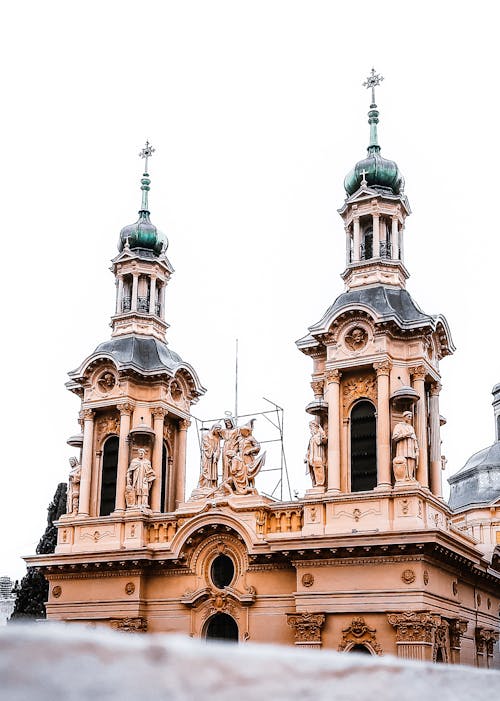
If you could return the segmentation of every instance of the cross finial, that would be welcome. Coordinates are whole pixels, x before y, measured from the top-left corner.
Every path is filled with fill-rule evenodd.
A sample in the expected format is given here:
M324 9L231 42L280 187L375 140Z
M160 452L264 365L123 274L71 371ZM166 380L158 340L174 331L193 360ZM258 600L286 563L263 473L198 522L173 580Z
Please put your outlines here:
M148 174L148 159L152 156L155 151L155 150L149 142L147 139L145 146L141 151L139 155L140 155L140 157L145 159L145 168L144 172Z
M361 172L362 177L361 184L362 185L367 185L366 176L366 170L364 169L362 169Z
M371 88L372 92L372 104L375 105L375 87L379 85L385 79L381 75L376 73L374 68L372 68L371 73L363 84L363 86L367 88Z

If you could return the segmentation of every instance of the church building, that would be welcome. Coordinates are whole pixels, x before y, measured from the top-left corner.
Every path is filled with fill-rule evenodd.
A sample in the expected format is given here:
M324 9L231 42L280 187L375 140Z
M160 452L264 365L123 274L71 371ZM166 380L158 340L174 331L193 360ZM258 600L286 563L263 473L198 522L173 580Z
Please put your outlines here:
M68 388L80 398L79 433L68 440L77 454L70 461L67 514L59 520L56 552L27 558L28 565L39 567L49 582L48 619L107 626L124 631L181 633L197 638L274 643L499 668L500 544L500 386L495 389L496 441L451 478L451 503L443 500L440 425L441 361L455 351L446 318L423 313L406 289L405 224L411 212L398 164L382 156L377 133L379 115L374 92L381 79L373 70L365 84L371 93L369 151L345 178L345 200L338 212L343 221L346 252L343 291L297 343L298 350L311 358L311 399L306 408L311 433L306 456L312 486L296 500L281 502L259 493L259 474L265 459L251 422L239 424L237 417L227 417L204 432L201 444L199 483L191 494L185 494L186 444L192 406L206 392L194 368L173 351L166 342L165 291L174 269L166 255L167 239L150 221L148 161L154 151L148 142L143 150L142 204L137 222L122 229L112 268L116 281L116 306L110 340L102 342L69 376ZM304 456L293 456L291 469L303 471Z

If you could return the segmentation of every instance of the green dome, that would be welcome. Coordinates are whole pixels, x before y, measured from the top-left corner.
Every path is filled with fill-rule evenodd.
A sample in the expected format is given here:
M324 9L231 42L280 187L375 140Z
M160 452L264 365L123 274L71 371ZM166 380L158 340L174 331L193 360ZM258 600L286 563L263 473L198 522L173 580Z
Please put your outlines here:
M344 180L344 187L348 195L351 195L360 188L363 177L363 173L368 186L377 188L378 187L387 188L391 190L393 194L400 194L403 188L404 180L397 165L394 161L382 157L379 151L370 151L369 147L367 157L357 163Z
M119 250L122 251L127 242L130 249L139 248L152 250L156 255L160 255L167 248L168 244L166 236L153 225L150 220L150 214L146 209L139 211L139 219L133 224L124 227L120 233L118 245Z

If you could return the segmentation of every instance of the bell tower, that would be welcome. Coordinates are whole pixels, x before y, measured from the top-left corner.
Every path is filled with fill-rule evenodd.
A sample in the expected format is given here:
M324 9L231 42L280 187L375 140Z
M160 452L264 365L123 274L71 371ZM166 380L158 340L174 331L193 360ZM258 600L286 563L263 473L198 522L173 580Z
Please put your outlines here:
M178 504L184 501L186 442L191 406L205 392L193 368L168 346L166 339L165 288L174 270L166 255L168 240L151 222L148 197L151 183L148 162L154 151L148 141L139 155L146 161L141 181L142 201L137 221L121 230L118 243L118 255L113 259L111 268L116 280L116 310L111 320L112 338L100 344L77 369L70 372L67 387L81 398L80 424L82 432L67 442L81 450L79 456L72 458L67 515L62 517L63 535L58 544L59 552L78 552L89 548L84 527L71 527L72 523L91 523L94 530L94 548L99 549L100 532L116 534L117 543L121 543L120 524L130 523L125 532L130 544L142 545L145 523L150 515L175 511Z
M370 137L367 154L347 175L344 182L346 198L339 212L344 222L346 246L346 266L342 276L347 288L297 343L298 348L313 359L312 387L315 397L306 408L322 430L310 429L323 437L327 479L321 484L314 484L305 497L313 498L325 492L331 496L356 492L389 492L393 490L422 488L441 498L441 453L439 395L441 387L439 361L455 350L447 323L443 316L424 314L405 288L409 275L404 262L405 222L411 211L404 189L404 180L396 163L382 156L377 133L379 113L375 98L375 89L383 79L373 68L364 85L372 92L368 118Z

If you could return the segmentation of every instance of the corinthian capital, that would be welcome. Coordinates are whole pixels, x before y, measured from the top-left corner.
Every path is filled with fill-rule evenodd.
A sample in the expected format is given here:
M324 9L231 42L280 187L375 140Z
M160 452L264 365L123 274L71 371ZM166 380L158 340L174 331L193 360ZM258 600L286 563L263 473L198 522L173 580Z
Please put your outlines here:
M321 629L325 622L325 615L305 612L300 614L288 614L288 625L294 629L295 639L296 644L312 644L321 645Z
M430 395L433 396L439 396L442 386L439 382L435 382L430 385Z
M181 419L179 422L179 429L182 430L186 430L186 432L191 424L191 421L187 419Z
M328 384L333 383L340 383L341 376L341 372L337 369L328 369L326 372L326 380Z
M123 402L119 404L118 403L117 408L121 415L131 414L133 410L133 405L127 402Z
M313 380L311 383L311 387L313 391L315 397L321 397L323 396L323 392L324 384L323 380Z
M158 406L159 407L153 407L151 411L152 414L154 418L163 418L167 415L167 410L162 407Z
M81 418L85 421L93 420L95 416L95 411L91 409L87 408L83 409L80 413Z
M431 643L433 639L433 635L435 630L441 622L440 616L427 612L404 611L400 613L388 614L388 621L396 630L396 638L397 642L420 642Z
M373 366L376 372L377 376L382 375L389 375L392 367L392 363L388 360L384 360L379 362L374 363Z
M426 369L424 365L417 365L419 366L414 366L409 368L409 371L415 380L425 380L427 373Z

